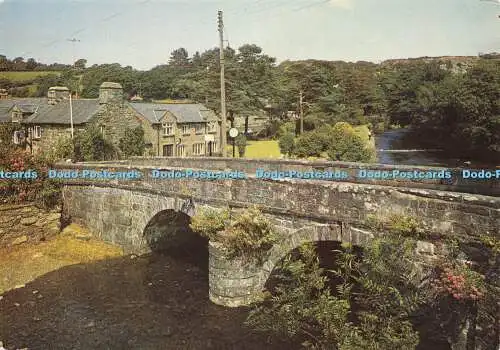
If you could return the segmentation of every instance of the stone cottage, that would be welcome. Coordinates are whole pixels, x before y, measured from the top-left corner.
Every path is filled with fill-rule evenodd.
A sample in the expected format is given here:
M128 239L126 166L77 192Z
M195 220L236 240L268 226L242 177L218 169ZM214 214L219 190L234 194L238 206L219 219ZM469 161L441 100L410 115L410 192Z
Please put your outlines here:
M196 104L155 104L125 101L122 87L119 83L105 82L100 86L99 99L74 99L70 101L68 88L62 87L49 88L48 98L0 100L0 122L9 122L19 124L19 130L13 136L16 143L25 145L32 153L47 151L53 148L60 138L71 137L71 119L74 133L81 131L89 124L96 124L103 134L116 148L123 137L126 129L140 126L144 129L146 149L145 155L156 156L178 156L215 155L219 152L220 127L217 116L202 105Z

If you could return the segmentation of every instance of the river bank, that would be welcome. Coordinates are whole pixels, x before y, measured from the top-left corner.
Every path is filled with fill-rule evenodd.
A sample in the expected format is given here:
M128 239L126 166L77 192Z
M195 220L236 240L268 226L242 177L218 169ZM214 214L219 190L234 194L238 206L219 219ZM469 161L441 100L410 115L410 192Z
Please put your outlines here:
M205 256L200 256L200 264L171 254L150 254L137 257L133 255L124 256L121 249L95 239L87 230L71 224L60 235L38 244L23 244L0 251L2 258L0 265L1 286L0 309L0 339L7 350L22 349L36 350L99 349L252 349L299 349L299 345L255 332L243 326L248 313L248 308L230 309L213 304L208 298L208 274Z
M35 244L25 243L0 249L1 262L0 263L0 294L17 287L21 287L35 279L45 274L63 267L75 264L88 263L123 255L122 249L112 245L102 242L92 237L91 233L87 230L75 224L71 224L64 229L61 233L52 239Z

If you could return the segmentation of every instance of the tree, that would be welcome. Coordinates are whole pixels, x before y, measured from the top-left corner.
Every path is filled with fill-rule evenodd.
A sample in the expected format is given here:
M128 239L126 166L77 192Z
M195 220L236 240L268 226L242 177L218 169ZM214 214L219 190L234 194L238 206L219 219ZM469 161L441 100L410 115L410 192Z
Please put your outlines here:
M79 59L75 62L74 63L74 67L77 69L84 70L86 68L87 60L85 59Z
M32 71L36 69L38 65L38 64L34 58L29 58L26 63L26 68L28 71Z
M186 49L184 48L180 48L175 50L171 53L171 55L168 64L171 66L184 67L188 66L190 62L189 55Z
M144 132L143 127L139 126L134 129L129 128L125 130L123 138L120 139L119 143L119 147L121 151L123 156L127 158L131 156L143 156L145 148L144 137Z

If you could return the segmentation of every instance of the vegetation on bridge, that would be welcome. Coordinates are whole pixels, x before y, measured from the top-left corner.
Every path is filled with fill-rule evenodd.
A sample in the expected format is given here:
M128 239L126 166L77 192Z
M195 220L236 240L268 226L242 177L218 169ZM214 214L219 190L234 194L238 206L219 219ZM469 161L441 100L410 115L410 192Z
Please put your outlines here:
M498 300L500 296L498 281L499 240L490 236L484 237L477 242L488 263L473 264L467 250L472 243L448 240L436 256L426 257L417 253L417 239L430 238L419 226L418 220L400 215L393 215L383 221L378 220L376 228L385 232L364 246L362 253L347 243L335 252L336 270L322 269L315 248L309 243L299 248L299 257L288 255L277 269L278 284L264 295L262 301L255 304L247 320L248 325L258 330L269 331L295 339L309 349L416 349L417 345L445 342L463 345L462 349L475 349L477 345L485 349L498 347ZM257 207L245 211L234 221L230 220L229 211L203 210L193 218L191 228L210 239L222 243L233 256L262 257L276 241L272 227L263 217Z
M253 206L236 215L236 217L231 218L229 210L202 209L193 217L190 226L194 231L199 233L211 241L222 244L230 258L240 258L246 261L254 261L261 264L267 253L276 241L277 238L270 222L265 218L260 210L257 206Z

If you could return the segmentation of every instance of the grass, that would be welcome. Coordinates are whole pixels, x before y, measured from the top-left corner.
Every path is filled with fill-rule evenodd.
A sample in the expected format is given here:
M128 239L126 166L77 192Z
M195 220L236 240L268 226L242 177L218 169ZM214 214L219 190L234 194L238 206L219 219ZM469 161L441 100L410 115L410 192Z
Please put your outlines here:
M104 259L123 255L123 251L117 247L92 238L88 232L75 224L72 224L63 230L63 232L54 239L34 245L22 245L10 248L3 249L0 253L2 260L0 264L0 294L17 286L21 286L47 273L69 265L91 262ZM85 237L86 240L78 239L78 236Z
M279 159L281 156L278 141L274 140L262 140L258 141L248 141L248 142L245 154L245 158L254 159ZM365 124L360 126L355 126L354 128L356 132L366 143L368 148L375 149L375 142L374 137L369 138L369 129ZM328 160L326 152L320 157L309 157L308 160ZM228 157L232 157L232 144L227 145L227 153ZM237 146L235 148L235 158L239 158ZM232 141L228 140L228 144Z
M0 72L0 79L7 79L14 82L21 82L25 81L32 80L40 76L43 76L51 74L55 74L59 75L60 73L61 72L53 71L23 71L19 72L15 71L7 71L5 72Z
M245 153L245 158L256 159L279 159L281 155L278 143L278 141L272 140L262 140L258 141L248 141ZM228 157L232 157L232 144L227 146L227 153ZM239 158L238 149L235 145L235 158ZM228 140L228 144L232 141Z

